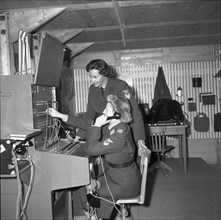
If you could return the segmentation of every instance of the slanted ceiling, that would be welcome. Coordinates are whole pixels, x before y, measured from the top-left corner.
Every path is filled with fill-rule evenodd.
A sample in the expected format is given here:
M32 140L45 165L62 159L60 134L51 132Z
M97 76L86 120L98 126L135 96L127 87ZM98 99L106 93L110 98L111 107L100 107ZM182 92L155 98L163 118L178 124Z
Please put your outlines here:
M79 0L65 1L47 1L33 0L23 1L19 0L15 1L5 0L1 0L0 7L3 12L9 12L9 17L10 37L11 41L16 41L17 33L19 29L26 30L31 33L38 33L44 31L48 32L60 39L71 48L76 48L76 45L84 45L84 52L99 52L125 50L154 48L165 47L173 47L199 45L211 45L220 44L220 0L214 1L187 0L183 1L162 1L158 0L148 1L110 1L83 1Z

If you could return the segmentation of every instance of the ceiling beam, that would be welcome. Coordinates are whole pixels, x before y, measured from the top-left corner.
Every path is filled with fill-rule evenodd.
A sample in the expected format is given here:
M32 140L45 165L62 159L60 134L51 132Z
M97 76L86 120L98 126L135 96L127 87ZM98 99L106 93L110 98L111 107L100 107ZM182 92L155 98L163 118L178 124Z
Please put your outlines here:
M220 34L203 34L199 35L183 35L179 36L163 37L148 38L142 39L137 39L139 38L133 39L127 39L128 44L130 42L142 42L149 41L166 40L171 40L180 39L187 38L185 39L196 38L200 38L215 37L219 38L220 36ZM109 43L109 44L114 43L118 43L121 41L119 40L112 40L110 41L96 41L96 44Z
M83 29L58 29L60 30L56 29L52 29L54 30L44 30L48 33L59 40L61 42L64 44L66 43L73 38L83 31Z
M125 30L126 29L139 28L147 27L151 27L156 26L154 27L161 26L169 26L182 25L199 24L204 24L221 23L221 21L218 19L202 19L200 20L191 20L178 21L162 22L158 22L146 23L138 24L124 25ZM108 30L115 30L119 29L119 26L106 26L104 27L98 27L84 28L85 31L91 31Z
M120 6L123 7L133 6L148 5L164 4L170 4L186 2L193 2L190 0L144 0L142 1L119 1Z
M15 42L18 40L18 36L19 30L22 30L28 33L30 33L35 30L61 13L66 9L63 6L62 8L44 9L38 10L34 9L36 10L15 11L11 11L9 14L9 38L10 42Z
M4 12L9 12L15 10L24 10L25 8L30 10L39 9L46 9L57 8L61 6L67 8L67 10L86 10L97 9L112 8L113 6L112 2L110 1L95 2L87 3L79 3L79 0L73 0L73 4L65 4L65 1L62 1L62 3L58 3L57 1L46 1L42 1L41 0L41 4L38 4L38 1L29 1L20 0L14 1L4 0L6 1L1 1L1 10ZM145 0L141 1L118 1L121 8L122 7L136 6L145 5L168 4L187 2L189 1L187 0Z
M97 9L112 8L113 6L113 4L109 1L103 1L101 2L88 3L76 4L64 4L62 5L68 9L66 10L84 10ZM163 4L180 3L184 2L188 2L188 0L144 0L142 1L117 1L120 7L138 6L143 5L150 5Z
M112 3L114 8L115 14L117 18L120 28L122 39L124 47L125 46L126 46L125 30L125 25L124 21L123 14L120 7L119 8L119 4L118 1L112 0Z
M85 43L80 43L66 44L67 48L71 51L70 58L70 59L72 58L78 54L79 54L83 51L95 43L93 42L89 42Z
M176 26L185 25L199 24L203 24L220 23L221 21L218 19L203 19L199 20L188 20L178 21L162 22L157 22L147 23L137 24L127 25L124 27L129 28L137 28L148 27L165 26L173 26L178 25Z

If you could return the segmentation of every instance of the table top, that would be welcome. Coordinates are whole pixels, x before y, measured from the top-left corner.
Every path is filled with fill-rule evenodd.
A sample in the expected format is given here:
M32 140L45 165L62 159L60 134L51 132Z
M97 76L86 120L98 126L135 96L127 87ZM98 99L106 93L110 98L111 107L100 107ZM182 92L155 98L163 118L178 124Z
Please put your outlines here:
M169 123L166 123L162 124L148 124L147 127L188 127L188 125L180 123L181 124Z

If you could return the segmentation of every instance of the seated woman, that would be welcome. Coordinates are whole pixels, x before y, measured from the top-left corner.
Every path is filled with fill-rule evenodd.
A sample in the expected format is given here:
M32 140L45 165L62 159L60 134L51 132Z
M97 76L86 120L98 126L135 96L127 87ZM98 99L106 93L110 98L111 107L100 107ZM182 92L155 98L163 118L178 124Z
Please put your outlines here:
M131 130L128 124L132 121L130 110L131 112L130 105L126 98L109 95L107 98L107 104L101 116L97 117L93 125L89 125L89 123L85 123L84 119L77 119L77 123L80 124L80 120L82 120L83 127L88 125L87 133L87 140L85 148L86 153L90 156L97 156L101 155L106 168L105 175L100 175L98 178L101 184L101 188L99 190L99 196L101 197L100 206L97 210L97 214L99 218L110 219L114 207L113 202L116 202L118 199L129 198L139 195L140 192L141 176L139 169L134 161L135 145L132 138ZM87 211L87 205L86 188L82 187L79 191L81 194L79 204ZM49 109L49 114L54 117L58 117L67 122L69 117L60 113L53 109ZM75 126L74 118L72 118L72 125Z

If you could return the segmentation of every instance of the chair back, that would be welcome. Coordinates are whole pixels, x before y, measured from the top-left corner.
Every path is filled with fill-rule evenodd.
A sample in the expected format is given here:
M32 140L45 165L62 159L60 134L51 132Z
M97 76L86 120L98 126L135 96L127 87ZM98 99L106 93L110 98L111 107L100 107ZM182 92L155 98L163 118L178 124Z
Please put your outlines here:
M154 152L164 152L166 143L166 139L165 135L166 127L149 126L151 127L147 127L146 136L147 134L146 140L147 138L147 145L149 149Z
M139 156L141 157L140 160L140 170L142 177L141 182L141 186L140 195L137 196L132 198L123 199L119 199L117 202L117 204L131 204L133 203L144 204L145 199L146 187L147 176L148 166L149 161L151 152L150 150L146 148L141 148L143 149L139 149ZM122 216L126 217L123 215L122 215ZM125 219L124 217L123 219Z
M137 203L140 204L144 204L146 191L146 186L147 176L148 166L150 155L151 152L147 149L141 153L140 156L141 157L140 164L140 171L142 176L141 185L140 197Z

